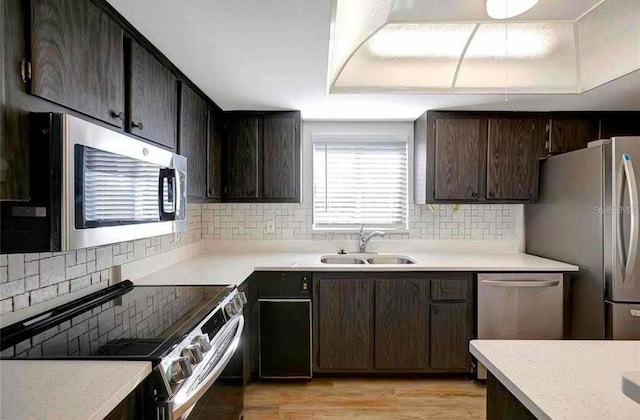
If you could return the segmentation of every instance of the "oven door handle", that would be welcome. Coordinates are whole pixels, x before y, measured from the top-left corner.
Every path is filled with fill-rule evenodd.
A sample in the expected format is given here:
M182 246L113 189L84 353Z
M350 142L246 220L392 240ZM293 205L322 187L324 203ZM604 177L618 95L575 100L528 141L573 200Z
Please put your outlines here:
M244 317L240 315L236 317L237 328L235 334L229 345L215 367L213 367L209 373L207 378L203 380L195 390L182 401L173 401L172 408L174 418L178 418L194 406L198 401L208 390L218 378L228 364L237 349L243 331L244 323Z

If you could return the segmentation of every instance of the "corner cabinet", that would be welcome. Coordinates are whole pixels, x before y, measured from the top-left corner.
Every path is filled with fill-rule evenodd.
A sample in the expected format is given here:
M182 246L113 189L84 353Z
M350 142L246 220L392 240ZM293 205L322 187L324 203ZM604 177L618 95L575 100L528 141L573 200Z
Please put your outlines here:
M321 373L393 372L417 372L468 373L472 371L468 344L473 336L474 305L473 300L473 275L469 273L397 273L315 273L313 278L314 288L313 303L314 317L314 371Z
M30 26L31 74L30 93L118 127L123 127L125 122L125 84L123 30L108 16L90 1L60 0L56 1L44 0L30 0L31 18ZM29 72L27 68L25 72L27 78Z
M226 136L223 149L223 160L225 169L223 179L223 201L232 202L301 202L301 118L299 112L229 112L224 114L226 119Z

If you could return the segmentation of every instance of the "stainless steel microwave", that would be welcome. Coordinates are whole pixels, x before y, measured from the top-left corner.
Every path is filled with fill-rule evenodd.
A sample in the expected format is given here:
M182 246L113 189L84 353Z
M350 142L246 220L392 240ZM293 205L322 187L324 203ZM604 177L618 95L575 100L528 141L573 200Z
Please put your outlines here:
M29 125L29 150L30 198L24 201L5 201L1 203L2 209L0 231L0 253L25 252L65 251L185 231L187 227L187 161L184 157L67 114L43 113L31 113Z

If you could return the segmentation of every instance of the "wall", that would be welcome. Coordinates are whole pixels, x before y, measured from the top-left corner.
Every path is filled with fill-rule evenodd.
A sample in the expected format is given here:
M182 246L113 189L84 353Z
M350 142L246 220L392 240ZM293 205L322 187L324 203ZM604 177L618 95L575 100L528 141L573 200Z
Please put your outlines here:
M357 240L357 234L353 232L313 232L312 227L311 187L312 171L311 137L315 134L365 133L407 135L411 144L413 137L413 124L409 122L381 122L353 123L305 122L303 128L303 204L189 204L189 218L188 231L175 236L168 235L63 253L47 253L0 255L0 313L11 312L54 299L65 294L100 284L109 284L112 275L111 268L128 261L204 239L266 240L273 239L292 240ZM409 229L405 232L386 235L386 239L435 240L523 240L522 205L461 205L456 211L452 205L429 206L410 204ZM275 230L271 234L267 229L267 222L273 222ZM410 179L412 179L412 156L410 156Z
M346 232L320 232L312 230L312 136L317 135L340 134L376 134L405 135L409 140L409 180L413 179L413 122L303 122L302 158L303 202L299 204L205 204L202 211L203 227L203 237L211 239L233 239L240 240L263 239L330 240L357 239L357 234ZM437 205L430 207L422 205L409 204L409 227L407 232L387 235L385 239L438 240L452 239L467 240L506 240L521 239L523 235L523 205L461 205L456 212L453 205ZM267 231L267 222L274 222L274 233ZM413 200L413 185L410 181L409 190L410 204Z
M19 254L0 255L0 313L11 312L54 299L65 294L87 288L100 283L109 284L112 275L111 268L128 261L191 243L202 239L201 225L201 204L188 204L188 230L177 235L166 235L98 247L66 252Z

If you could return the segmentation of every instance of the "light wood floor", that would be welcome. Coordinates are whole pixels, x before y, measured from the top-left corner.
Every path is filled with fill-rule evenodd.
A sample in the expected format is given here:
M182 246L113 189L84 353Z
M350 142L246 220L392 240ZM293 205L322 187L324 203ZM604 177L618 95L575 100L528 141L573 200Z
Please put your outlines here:
M245 420L303 419L397 419L485 419L485 386L462 379L390 379L368 378L366 379L315 379L311 382L291 383L255 383L245 388Z

